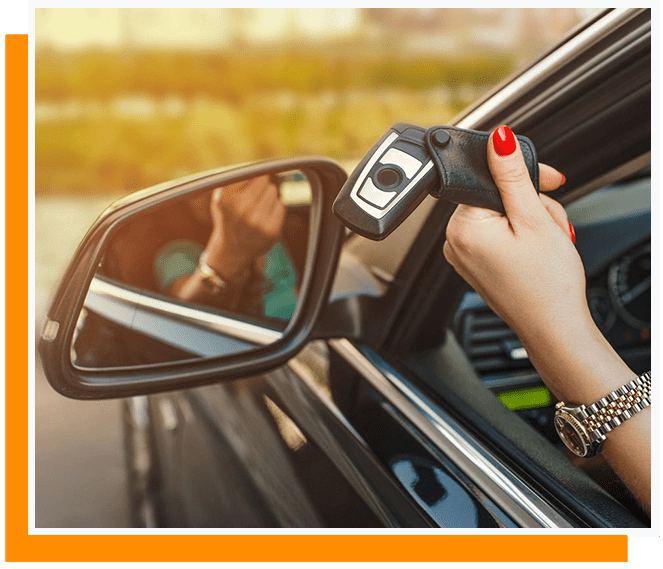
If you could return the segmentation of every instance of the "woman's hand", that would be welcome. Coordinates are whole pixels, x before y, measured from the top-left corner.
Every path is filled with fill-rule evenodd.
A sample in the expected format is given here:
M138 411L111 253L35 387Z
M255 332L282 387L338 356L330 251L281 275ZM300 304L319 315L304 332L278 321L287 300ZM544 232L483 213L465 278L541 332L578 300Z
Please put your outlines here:
M214 227L207 246L207 264L226 280L231 281L246 270L254 260L267 252L280 237L285 215L285 207L279 197L277 185L271 177L264 176L218 189L214 191L210 206Z
M459 205L449 222L444 250L445 256L463 278L480 293L493 310L508 323L521 338L539 334L544 330L564 330L587 327L592 322L586 299L584 268L573 243L575 236L562 205L547 196L537 194L530 179L518 141L509 128L502 125L490 136L487 150L489 167L504 203L506 215L478 207ZM549 166L540 164L540 188L544 191L555 190L565 182L564 176Z
M584 268L573 243L575 237L562 206L546 196L537 194L532 184L517 140L509 128L502 125L491 135L488 145L488 163L504 204L506 216L481 208L459 205L448 224L444 255L464 279L479 292L492 309L508 323L521 339L531 361L546 384L557 397L569 405L590 404L633 379L635 375L626 365L593 323L586 299ZM645 409L612 431L605 442L603 456L649 513L651 491L650 468L651 445L650 410ZM545 191L555 190L564 182L564 176L548 166L540 165L540 188Z

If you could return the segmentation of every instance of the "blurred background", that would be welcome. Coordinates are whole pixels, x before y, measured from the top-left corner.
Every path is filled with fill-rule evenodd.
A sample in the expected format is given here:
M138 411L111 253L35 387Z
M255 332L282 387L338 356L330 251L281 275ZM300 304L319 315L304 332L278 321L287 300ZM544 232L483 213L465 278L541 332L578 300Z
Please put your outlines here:
M394 122L405 121L425 126L445 122L519 67L530 61L582 18L582 12L569 9L514 10L374 9L38 9L36 13L35 91L36 193L105 193L138 189L186 174L227 164L280 156L316 154L344 160L361 156Z
M409 122L425 127L443 123L547 49L595 10L571 9L167 9L35 9L35 226L36 330L39 335L55 287L78 242L103 207L120 195L194 172L257 159L314 154L334 158L350 169L394 122ZM128 525L118 404L114 402L78 402L65 399L51 390L36 362L35 518L37 527L119 527Z

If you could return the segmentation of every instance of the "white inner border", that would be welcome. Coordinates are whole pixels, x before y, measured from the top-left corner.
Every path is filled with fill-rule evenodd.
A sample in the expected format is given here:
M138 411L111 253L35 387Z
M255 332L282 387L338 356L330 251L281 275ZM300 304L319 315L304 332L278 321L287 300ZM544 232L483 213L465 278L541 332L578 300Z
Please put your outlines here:
M243 529L166 529L144 530L128 528L35 528L35 412L35 237L34 156L34 106L35 8L90 8L89 2L80 0L50 2L42 1L28 1L29 66L28 83L30 102L28 112L29 207L28 222L28 243L30 257L28 267L29 290L28 323L29 392L28 427L29 470L28 481L28 535L271 535L487 535L567 534L574 535L588 534L641 536L650 537L660 536L660 477L660 430L652 429L652 529L596 529L550 530L538 529L460 530L443 528L423 531L419 529ZM652 157L652 188L660 187L660 50L660 7L658 3L634 3L632 7L650 7L652 11ZM660 278L655 278L652 284L652 344L654 348L652 355L652 375L655 379L652 388L652 425L660 425L660 353L655 347L660 346ZM170 1L111 2L104 0L95 3L94 8L176 8L181 7L220 8L219 3L208 0L189 3ZM652 271L656 277L660 277L660 192L652 192ZM494 9L494 5L487 2L475 2L465 7ZM365 3L365 7L399 7L399 4L381 3ZM532 6L522 3L506 3L503 8L526 8ZM556 3L557 8L578 8L577 4L572 2ZM310 7L309 4L294 4L287 7ZM591 3L584 6L590 8L603 6ZM433 7L441 7L431 2L423 2ZM259 3L250 7L266 7Z

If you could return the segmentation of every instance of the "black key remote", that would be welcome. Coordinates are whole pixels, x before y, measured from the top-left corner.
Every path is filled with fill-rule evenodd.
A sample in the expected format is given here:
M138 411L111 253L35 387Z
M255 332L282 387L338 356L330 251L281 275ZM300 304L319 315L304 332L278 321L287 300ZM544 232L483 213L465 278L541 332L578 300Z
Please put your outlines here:
M491 133L450 126L434 126L427 130L413 125L398 123L387 132L362 160L343 186L333 205L333 211L346 226L363 236L375 240L384 239L415 209L429 192L433 197L455 203L491 209L505 215L503 200L490 171L486 149ZM516 135L534 190L539 193L539 167L535 148L531 140L521 135Z
M409 124L399 123L392 127L373 147L354 170L339 193L333 205L333 211L346 226L363 236L375 240L385 239L419 204L424 198L437 184L438 174L425 146L425 137L426 130Z

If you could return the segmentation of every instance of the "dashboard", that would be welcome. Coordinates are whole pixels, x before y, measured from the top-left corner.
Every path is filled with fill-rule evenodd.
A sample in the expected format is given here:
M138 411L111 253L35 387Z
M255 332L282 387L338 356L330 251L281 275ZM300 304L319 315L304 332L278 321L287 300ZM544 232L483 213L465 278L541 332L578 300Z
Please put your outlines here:
M614 348L621 353L624 359L637 360L642 349L650 346L651 326L651 241L647 240L621 255L598 275L588 280L587 296L591 314L599 328Z

